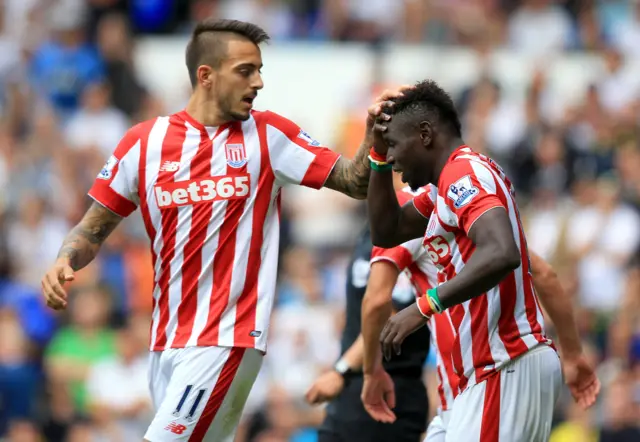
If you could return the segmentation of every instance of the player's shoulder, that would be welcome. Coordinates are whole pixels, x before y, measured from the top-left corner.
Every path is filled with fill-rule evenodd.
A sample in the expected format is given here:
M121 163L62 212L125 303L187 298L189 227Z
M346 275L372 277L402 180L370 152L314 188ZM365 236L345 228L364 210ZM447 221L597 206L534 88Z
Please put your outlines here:
M301 129L297 124L288 118L275 112L268 110L259 111L254 109L251 114L257 125L262 126L266 125L274 127L283 132L290 135L297 134Z
M126 135L133 136L139 138L147 136L151 131L153 127L157 121L163 118L167 119L170 117L156 117L140 122L132 126L127 130Z
M434 187L430 184L428 184L413 191L410 186L406 186L396 191L396 196L398 200L399 205L403 205L412 200L425 194L431 193L431 189Z
M481 156L472 151L467 152L462 152L449 160L445 165L440 175L438 183L438 189L441 190L446 189L451 184L466 176L475 175L473 164L478 162L482 162Z

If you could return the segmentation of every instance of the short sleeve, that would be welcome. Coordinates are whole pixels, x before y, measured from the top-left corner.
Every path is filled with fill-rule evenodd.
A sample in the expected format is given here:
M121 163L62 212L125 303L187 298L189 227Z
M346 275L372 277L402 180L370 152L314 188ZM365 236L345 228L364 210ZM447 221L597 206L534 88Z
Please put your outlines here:
M127 132L119 143L114 152L106 162L96 178L92 187L89 192L90 197L113 212L122 217L126 217L136 209L139 202L138 191L139 166L141 139L135 126Z
M424 217L429 219L435 207L434 201L437 195L437 189L429 183L428 185L421 188L416 191L412 191L408 188L403 189L403 193L406 195L411 195L413 198L402 197L398 197L400 205L404 205L405 202L411 201L418 212Z
M276 179L281 185L290 184L297 184L316 189L321 188L324 184L339 158L339 154L322 145L301 129L298 125L283 117L271 112L260 113L258 124L264 124L271 163Z
M377 247L372 248L371 261L372 264L379 261L388 261L394 264L401 273L418 259L422 252L422 238L418 238L404 243L398 246L388 249Z
M506 184L499 179L488 167L478 161L461 159L448 164L443 171L438 185L439 196L443 198L448 209L455 215L458 227L468 234L472 226L478 218L489 210L498 207L502 207L509 211L504 201L500 196L506 191Z
M417 211L425 218L429 218L434 209L434 205L427 193L422 193L413 198L412 202Z
M385 260L394 264L401 272L407 268L418 259L421 254L423 249L422 244L422 239L418 238L388 249L377 247L373 247L371 257L371 265L375 262ZM429 188L422 188L414 192L408 186L406 188L396 191L396 195L399 205L403 205L411 201L416 197L428 192Z

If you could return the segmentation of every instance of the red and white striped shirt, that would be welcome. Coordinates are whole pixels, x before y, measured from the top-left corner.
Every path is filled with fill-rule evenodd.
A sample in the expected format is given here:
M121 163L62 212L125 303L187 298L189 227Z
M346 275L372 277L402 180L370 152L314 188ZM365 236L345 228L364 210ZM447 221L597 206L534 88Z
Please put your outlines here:
M292 122L274 113L254 111L247 121L229 123L216 128L205 127L183 111L176 114L143 122L128 131L98 176L88 195L120 216L126 217L139 206L150 241L155 276L151 338L151 350L197 346L247 347L266 351L267 334L275 291L280 227L280 191L285 184L298 184L314 188L321 188L339 157L337 153L323 147Z
M428 289L437 286L437 270L422 244L422 239L415 239L389 249L374 247L372 251L371 263L385 260L394 264L400 272L404 272L408 277L413 285L418 296L425 294ZM454 340L454 330L449 318L446 314L432 316L428 323L430 329L431 343L436 355L436 369L439 382L438 390L442 411L450 409L458 392L458 378L454 371L451 354ZM414 193L407 187L396 193L400 205L403 205L419 194L431 195L431 185L427 185ZM431 204L431 212L434 204Z
M422 243L438 269L438 283L441 284L455 277L463 268L474 252L475 247L468 234L475 221L489 210L500 207L506 210L511 221L514 238L521 252L521 266L509 274L499 285L482 295L448 309L444 314L448 315L456 333L452 354L455 370L460 379L459 386L460 391L489 377L505 364L541 344L552 342L545 336L543 316L534 290L526 242L511 183L502 170L493 160L474 152L466 146L462 146L452 153L441 174L437 187L416 197L413 202L417 210L430 220Z

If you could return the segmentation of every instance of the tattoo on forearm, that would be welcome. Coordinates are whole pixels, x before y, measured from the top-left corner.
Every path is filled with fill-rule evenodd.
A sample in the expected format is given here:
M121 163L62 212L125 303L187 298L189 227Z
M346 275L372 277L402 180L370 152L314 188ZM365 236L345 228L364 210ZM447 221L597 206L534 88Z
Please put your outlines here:
M352 160L347 160L341 157L326 182L327 187L345 194L353 198L360 199L365 199L367 195L368 185L370 173L370 165L368 159L368 154L370 145L363 143Z
M68 258L71 266L74 270L78 270L89 264L95 257L101 245L120 222L122 218L97 203L94 203L77 226L72 229L65 239L58 255L59 259L63 257Z

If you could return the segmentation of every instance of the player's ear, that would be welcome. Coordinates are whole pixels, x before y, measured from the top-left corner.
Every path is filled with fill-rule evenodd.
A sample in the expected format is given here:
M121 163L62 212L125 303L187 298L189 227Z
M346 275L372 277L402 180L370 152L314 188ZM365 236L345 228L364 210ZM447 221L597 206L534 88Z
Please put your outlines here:
M203 87L209 89L212 85L212 76L213 70L210 66L206 65L200 65L197 69L197 74L198 84Z
M433 136L431 123L428 121L423 121L419 123L420 135L420 137L422 141L424 147L428 147L431 143L432 137Z

